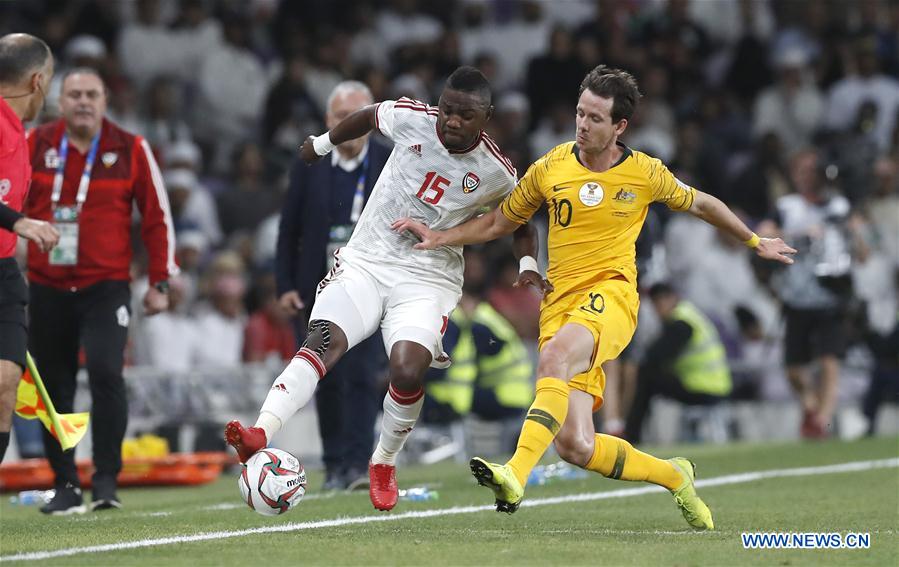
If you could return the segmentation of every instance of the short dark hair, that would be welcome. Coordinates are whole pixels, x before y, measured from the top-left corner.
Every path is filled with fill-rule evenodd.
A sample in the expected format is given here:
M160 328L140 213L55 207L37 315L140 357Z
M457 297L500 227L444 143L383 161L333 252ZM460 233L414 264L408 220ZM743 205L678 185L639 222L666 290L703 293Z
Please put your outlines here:
M758 318L752 310L742 305L737 305L734 309L735 318L737 319L738 325L741 330L746 330L754 326L758 326L760 322Z
M27 79L29 74L41 70L52 55L49 47L44 41L32 35L21 33L13 33L0 37L0 84L11 85L19 84Z
M673 286L666 282L662 281L654 284L650 287L648 294L652 300L659 299L663 297L668 297L676 294L677 293Z
M595 95L605 98L613 98L611 117L615 123L623 119L630 120L641 96L637 83L633 76L626 71L615 68L610 68L604 65L598 65L586 75L581 84L578 93L579 97L587 88Z
M447 79L445 87L450 89L474 94L482 98L487 106L492 105L492 95L489 82L483 73L476 68L469 66L461 66L454 71Z

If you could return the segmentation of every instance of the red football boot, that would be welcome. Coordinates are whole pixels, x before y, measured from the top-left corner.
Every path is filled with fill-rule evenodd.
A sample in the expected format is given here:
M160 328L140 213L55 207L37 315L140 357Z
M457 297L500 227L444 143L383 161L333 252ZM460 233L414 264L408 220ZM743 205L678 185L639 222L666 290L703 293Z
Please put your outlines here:
M807 439L824 439L828 436L825 423L817 413L805 411L803 416L803 420L800 429L801 437Z
M396 505L398 497L398 491L395 474L396 469L395 466L384 464L374 464L369 462L369 472L370 484L369 489L371 502L377 510L388 511L392 509Z
M252 427L246 428L237 420L228 422L225 428L225 441L236 450L241 462L244 463L254 454L265 447L267 442L264 430L258 427Z

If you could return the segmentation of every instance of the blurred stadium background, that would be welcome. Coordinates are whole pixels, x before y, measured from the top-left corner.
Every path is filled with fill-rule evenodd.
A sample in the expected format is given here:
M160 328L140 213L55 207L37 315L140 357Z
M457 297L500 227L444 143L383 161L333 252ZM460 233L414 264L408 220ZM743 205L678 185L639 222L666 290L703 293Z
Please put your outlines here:
M254 415L273 377L293 354L290 323L277 307L273 271L278 214L297 147L307 135L321 133L327 93L343 78L366 81L377 100L407 96L434 103L446 76L459 64L477 65L492 81L497 110L489 131L522 173L532 161L556 144L573 139L577 88L585 72L600 63L626 68L638 78L644 97L622 141L665 160L680 179L722 199L755 227L770 217L778 198L792 192L791 157L809 146L819 150L827 184L848 198L852 210L831 219L837 254L851 253L842 321L849 341L840 376L838 411L830 433L844 438L897 433L896 350L881 350L897 332L897 273L899 262L899 4L893 0L545 0L381 0L181 0L26 0L0 2L0 30L29 32L46 40L57 59L56 79L41 121L55 117L60 75L69 67L88 65L101 69L109 89L110 119L149 140L164 171L177 228L178 258L184 274L172 285L176 308L154 320L133 318L127 370L131 409L130 433L155 432L167 437L174 450L221 449L221 425L227 417ZM798 439L801 411L785 376L778 274L754 262L749 252L686 215L672 216L663 208L652 211L638 246L642 288L667 279L714 321L726 345L735 385L724 414L694 416L676 403L657 402L644 441L666 444L693 438L719 440ZM539 299L511 287L518 270L507 241L480 250L491 263L487 298L510 320L532 352L537 334ZM313 464L319 449L312 406L290 423L279 444ZM637 335L623 372L626 384L661 325L645 300ZM18 446L24 456L40 454L40 441L17 424ZM144 263L139 253L134 261L135 298L140 298ZM267 340L244 341L248 325ZM78 449L79 456L89 456L89 435Z

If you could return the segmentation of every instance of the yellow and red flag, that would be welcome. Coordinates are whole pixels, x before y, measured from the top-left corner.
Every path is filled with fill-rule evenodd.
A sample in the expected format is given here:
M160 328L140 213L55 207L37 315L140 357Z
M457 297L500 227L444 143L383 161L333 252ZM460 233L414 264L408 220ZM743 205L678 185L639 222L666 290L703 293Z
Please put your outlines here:
M15 410L18 415L26 419L40 419L49 432L59 441L63 450L68 450L76 446L86 432L89 419L89 413L65 414L58 414L55 409L47 393L30 353L27 353L27 368L18 385L16 406Z

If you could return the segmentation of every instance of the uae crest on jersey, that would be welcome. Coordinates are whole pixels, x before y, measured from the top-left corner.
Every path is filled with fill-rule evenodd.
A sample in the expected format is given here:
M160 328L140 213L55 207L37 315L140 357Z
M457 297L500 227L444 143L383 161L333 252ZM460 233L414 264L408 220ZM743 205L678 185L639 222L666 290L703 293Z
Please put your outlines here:
M106 152L101 156L101 160L104 166L108 168L115 164L118 158L117 153L113 152Z
M51 147L45 152L44 156L45 164L45 168L50 169L56 169L59 165L59 158L58 153L56 149Z
M470 193L476 190L480 183L480 179L476 174L472 172L468 172L464 177L462 183L464 193Z

